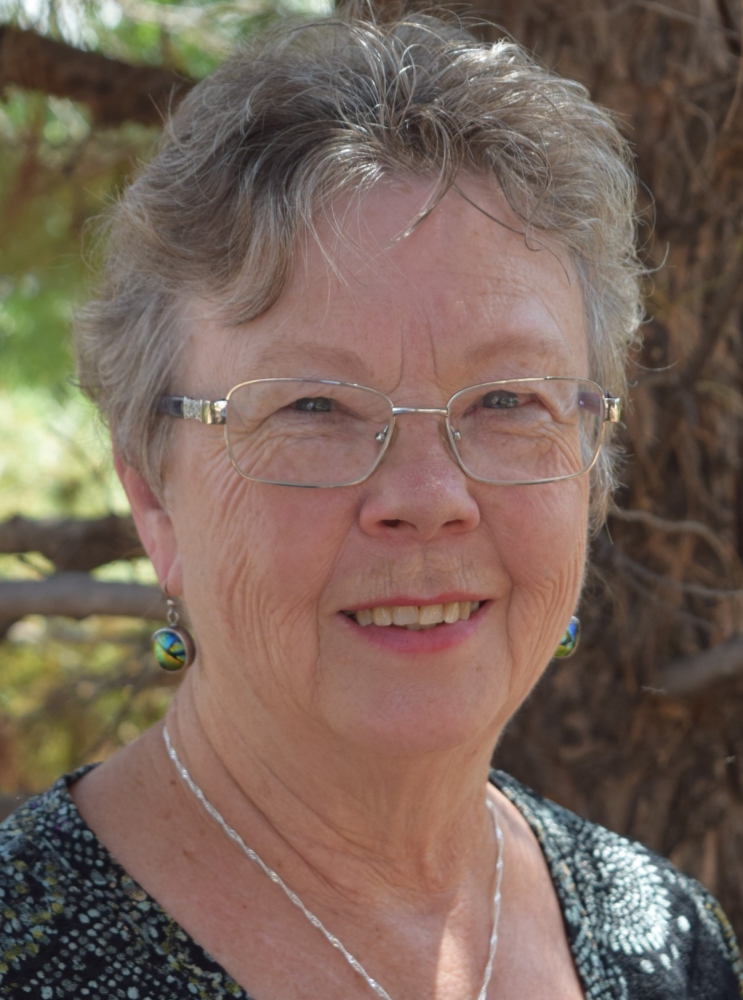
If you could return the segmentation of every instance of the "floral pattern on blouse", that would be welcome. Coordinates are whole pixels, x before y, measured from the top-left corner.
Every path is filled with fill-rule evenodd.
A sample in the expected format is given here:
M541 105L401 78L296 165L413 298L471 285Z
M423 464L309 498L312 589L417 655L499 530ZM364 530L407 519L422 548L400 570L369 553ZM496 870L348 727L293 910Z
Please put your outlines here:
M0 825L0 996L36 1000L218 1000L250 1000L247 993L122 869L85 823L67 790L88 768L84 768L61 779L45 793L28 801ZM645 848L589 822L544 799L502 772L492 772L491 780L514 803L530 825L542 846L560 903L572 952L587 1000L740 1000L743 996L743 967L733 931L715 899L703 887Z

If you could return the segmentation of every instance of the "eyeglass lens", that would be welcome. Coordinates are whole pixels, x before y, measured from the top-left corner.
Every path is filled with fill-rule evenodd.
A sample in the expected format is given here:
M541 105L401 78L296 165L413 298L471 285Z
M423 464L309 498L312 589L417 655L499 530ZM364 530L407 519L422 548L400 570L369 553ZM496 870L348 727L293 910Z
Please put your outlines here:
M527 483L553 480L580 474L592 465L601 438L604 410L602 394L593 383L567 379L536 380L475 387L457 394L451 402L451 425L458 435L456 444L462 463L471 474L488 482L511 483Z
M264 482L308 486L348 485L366 477L378 461L394 416L389 399L374 389L316 380L272 379L248 382L230 392L226 428L227 445L234 465L243 476ZM589 468L600 444L604 412L602 393L594 383L565 378L492 383L466 389L452 397L449 417L461 463L472 476L494 483L531 483L577 475Z

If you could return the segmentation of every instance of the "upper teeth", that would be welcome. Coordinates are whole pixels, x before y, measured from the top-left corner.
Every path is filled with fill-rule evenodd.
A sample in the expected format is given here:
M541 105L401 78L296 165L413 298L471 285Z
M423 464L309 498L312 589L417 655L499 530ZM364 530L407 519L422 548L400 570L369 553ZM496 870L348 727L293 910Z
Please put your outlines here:
M466 620L480 607L481 601L462 601L443 604L416 606L380 606L348 613L362 626L373 624L380 626L396 625L414 629L432 627L442 622L452 624L460 620Z

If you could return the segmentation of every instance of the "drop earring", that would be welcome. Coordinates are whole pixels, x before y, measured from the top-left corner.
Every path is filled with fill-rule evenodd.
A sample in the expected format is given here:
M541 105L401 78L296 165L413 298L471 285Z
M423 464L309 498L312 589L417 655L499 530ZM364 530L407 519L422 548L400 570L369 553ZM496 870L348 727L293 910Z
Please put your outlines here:
M180 618L175 602L167 592L167 582L162 586L166 595L168 608L167 615L168 626L157 630L152 636L153 652L160 667L169 672L174 672L191 665L195 657L195 646L194 641L189 631L179 624Z
M566 658L572 655L579 645L581 631L580 622L577 617L573 616L554 654L555 658Z

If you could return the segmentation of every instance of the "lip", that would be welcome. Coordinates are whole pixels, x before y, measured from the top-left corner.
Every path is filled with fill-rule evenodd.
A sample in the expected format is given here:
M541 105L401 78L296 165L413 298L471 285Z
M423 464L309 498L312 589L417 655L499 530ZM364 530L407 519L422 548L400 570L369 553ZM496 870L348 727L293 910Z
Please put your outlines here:
M408 598L395 599L395 604L402 605L448 603L455 600L482 600L481 607L467 620L419 631L394 626L380 627L373 624L363 627L341 611L337 616L342 627L349 629L353 637L385 651L403 654L430 654L448 651L462 645L475 635L486 619L492 600L475 597L447 595L443 598L425 601ZM380 606L376 604L365 604L343 610L353 611ZM386 606L393 606L391 602Z

